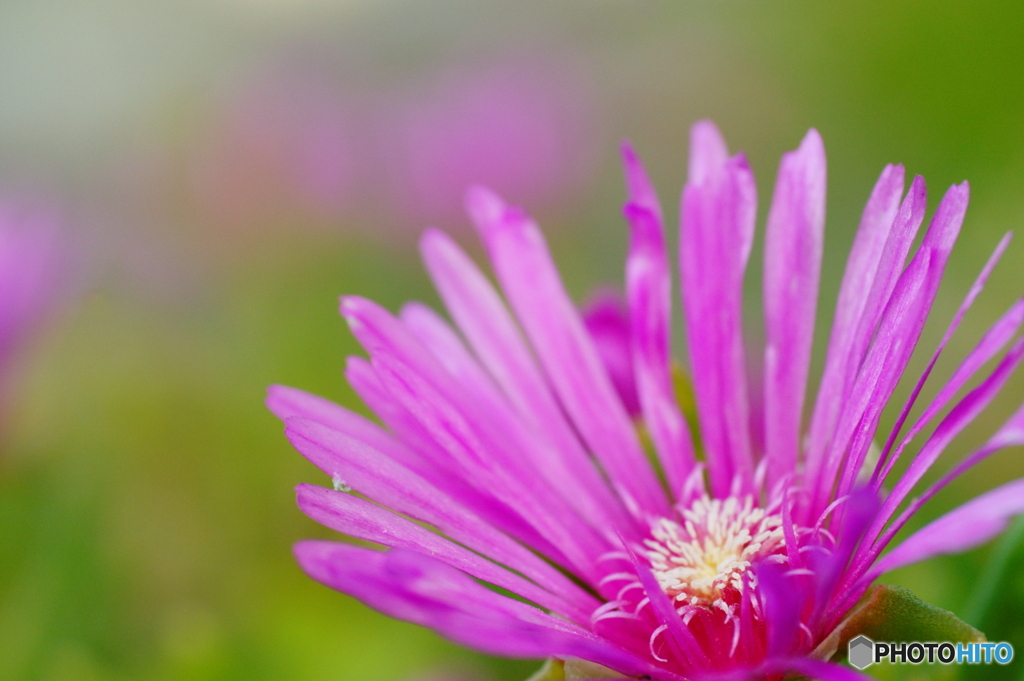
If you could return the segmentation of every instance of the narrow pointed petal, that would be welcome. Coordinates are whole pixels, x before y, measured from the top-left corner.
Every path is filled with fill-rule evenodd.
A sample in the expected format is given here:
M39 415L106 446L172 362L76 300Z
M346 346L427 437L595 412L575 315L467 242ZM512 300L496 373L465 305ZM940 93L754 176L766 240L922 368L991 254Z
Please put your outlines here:
M364 299L349 297L342 301L342 310L354 334L371 354L375 370L390 396L416 419L435 443L458 464L464 478L515 510L549 541L566 550L578 550L573 561L577 568L587 572L589 560L606 550L592 528L593 518L581 516L566 501L563 490L539 476L522 453L529 448L543 448L502 399L488 393L468 391L462 388L406 326L381 307ZM554 539L564 533L564 542Z
M457 464L467 480L472 480L479 490L487 490L498 500L514 510L539 532L560 554L549 555L554 561L562 554L570 563L563 565L590 582L595 578L594 564L598 556L607 551L607 545L583 519L579 518L555 490L549 488L543 479L531 475L525 467L510 467L503 462L511 461L519 450L514 432L489 428L488 420L483 414L470 412L455 406L408 365L384 353L378 353L373 360L374 366L390 394L416 417L435 441Z
M821 455L826 444L827 433L834 427L846 390L846 381L860 361L852 352L856 330L863 316L872 314L867 308L868 298L863 292L871 289L882 262L882 257L896 218L904 183L904 168L898 165L889 165L884 169L875 186L864 210L851 252L848 258L836 306L824 369L810 427L807 455L810 460ZM923 189L923 185L912 189L911 196Z
M447 308L477 356L528 424L545 435L563 461L563 467L574 472L563 481L567 493L589 509L588 516L610 528L617 528L630 535L635 533L633 522L594 465L562 411L514 321L492 285L460 248L443 232L428 229L421 241L421 248L427 268Z
M933 434L926 442L888 496L881 512L879 522L883 522L890 517L901 502L909 495L913 488L931 467L953 439L983 411L997 394L1024 358L1024 339L1019 339L989 377L983 381L960 401L940 423Z
M504 588L581 625L588 625L590 612L600 604L597 600L581 593L574 602L568 602L544 588L517 575L425 528L384 508L352 495L305 484L296 488L298 506L307 516L325 526L356 538L377 543L394 548L403 548L430 556L475 577Z
M590 336L617 393L631 418L638 418L641 414L636 374L633 365L630 332L630 316L620 293L615 290L601 290L582 306L581 311L582 321Z
M804 592L785 574L786 566L768 563L759 569L757 575L759 593L765 613L765 619L768 629L768 656L773 657L781 657L796 651L801 633L799 626Z
M822 255L825 211L826 165L824 149L818 132L811 129L797 151L786 154L783 158L768 219L765 248L764 301L766 331L764 397L765 455L768 460L768 481L770 486L795 470L800 446L800 432L813 338Z
M540 558L478 518L476 514L411 472L366 445L310 420L294 417L287 421L286 435L296 449L329 475L376 502L413 518L432 524L451 538L523 574L569 600L580 598L580 589Z
M695 462L691 434L678 404L671 378L670 338L671 278L657 197L638 159L627 145L624 150L629 200L624 210L631 227L630 249L626 266L626 278L632 358L632 363L644 419L660 457L673 495L678 496Z
M464 507L469 508L483 521L544 555L553 556L559 552L515 511L495 498L486 488L482 489L471 480L466 478L456 463L434 440L420 422L388 393L371 364L362 357L348 357L345 377L358 395L395 435L425 460L425 466L406 466L453 499L458 499Z
M371 365L364 357L350 356L346 360L345 378L359 397L396 437L429 460L430 464L438 470L448 472L450 468L442 452L430 439L420 424L405 410L390 398ZM296 414L313 418L319 420L307 414Z
M683 654L680 660L686 660L689 664L698 668L708 665L710 661L690 630L683 622L669 598L661 588L650 569L640 563L634 553L630 552L630 560L656 616L659 622L667 627L667 632L676 650L680 650Z
M465 390L477 398L493 404L501 403L504 398L490 377L469 352L454 330L435 312L422 303L413 302L404 304L399 314L401 321L409 330L433 355L458 383L461 389Z
M428 557L400 549L383 553L347 545L320 541L306 541L295 545L295 554L302 568L314 579L334 589L350 595L392 617L428 627L459 643L490 654L530 658L553 656L581 658L637 676L654 672L650 665L595 635L534 608L491 591L460 572Z
M856 329L851 350L855 362L847 368L851 373L846 378L848 384L854 380L874 334L887 308L907 262L907 258L922 224L927 209L927 194L925 180L917 175L912 182L907 194L898 211L884 248L874 279L868 289L867 301Z
M756 210L756 192L751 171L742 155L727 160L721 138L711 123L703 122L695 125L691 135L690 177L683 193L681 219L680 257L683 305L702 437L714 494L721 496L729 493L735 480L739 481L741 493L752 490L753 460L742 317L743 278L753 239Z
M699 185L715 177L728 160L728 149L725 141L716 125L709 120L700 120L691 127L690 143L691 147L689 159L688 174L689 181Z
M827 503L827 481L840 477L839 495L851 489L870 447L882 410L889 399L916 346L942 279L949 255L959 233L966 211L969 194L968 184L964 183L950 187L940 203L920 247L910 265L899 278L853 392L842 417L836 437L830 446L824 477L819 474L814 492L817 500L816 509L822 509ZM895 335L890 335L886 328L899 329Z
M470 353L455 332L431 309L419 303L411 303L403 307L400 318L413 334L422 341L448 370L461 387L482 405L493 405L488 411L510 412L510 406L489 376ZM552 489L562 491L567 502L574 506L581 517L593 519L594 525L608 527L614 516L601 508L591 494L589 488L581 485L582 476L570 467L553 445L540 437L517 449L520 456L528 458L533 470L545 477ZM528 428L516 426L515 431L529 432Z
M880 560L872 570L870 574L877 575L939 555L963 552L988 541L1003 531L1012 517L1024 513L1024 479L1019 479L1001 486L977 497L930 523L907 538Z
M522 324L559 398L583 439L601 462L620 494L639 510L663 514L669 509L666 497L645 456L625 409L617 396L592 342L564 288L539 229L522 211L508 206L493 193L477 186L467 195L467 207L484 241L502 287Z
M868 294L859 318L852 330L848 329L844 337L845 353L836 355L834 371L823 379L811 428L807 465L807 479L815 482L815 493L821 494L823 479L835 478L835 449L848 441L849 433L839 431L850 426L841 420L846 416L855 391L863 388L865 367L869 365L868 355L873 351L872 340L876 337L882 323L894 324L893 313L905 314L905 303L895 304L897 287L907 286L911 275L904 268L905 260L925 215L926 197L924 180L916 177L897 213L871 281L866 284ZM916 272L913 278L918 289L922 286L922 265L931 255L922 251L911 263ZM810 506L811 514L819 513L823 507L820 502ZM857 293L863 297L863 287ZM826 363L833 361L831 354Z
M406 467L421 474L427 471L428 465L423 458L382 428L368 419L324 398L293 388L277 385L269 387L266 405L282 422L293 416L304 417L310 419L365 443Z
M822 467L811 491L815 500L813 507L815 514L821 513L831 499L841 497L838 491L833 498L834 486L841 487L851 485L859 468L858 457L864 455L869 445L869 434L873 434L879 416L907 361L912 354L919 334L913 333L917 323L927 312L923 291L930 263L930 252L924 252L915 259L901 277L847 403L844 406ZM847 478L838 481L845 464Z
M624 142L621 147L628 198L628 204L649 212L653 215L657 223L661 225L663 218L661 204L653 185L640 160L632 147L628 142Z
M1024 298L1016 302L986 333L976 347L972 350L910 429L890 457L884 456L892 447L898 427L905 419L913 405L913 400L919 393L928 374L936 362L946 341L952 334L962 315L958 313L957 317L915 388L901 414L879 461L875 476L875 488L879 489L902 453L912 440L949 402L967 382L1013 338L1024 324ZM970 303L966 302L961 311Z
M952 481L977 464L995 452L1004 448L1024 445L1024 405L1022 405L987 442L983 447L966 457L925 492L916 503L923 504Z
M997 345L1000 334L995 328L983 342L960 368L918 420L904 438L899 447L893 452L895 442L931 372L946 346L958 328L964 316L983 289L988 278L1008 246L1012 233L1006 233L999 243L966 296L905 404L884 446L873 476L878 488L908 443L945 405L974 372L1008 341L1008 337ZM1007 327L997 324L1003 334Z
M1007 421L983 446L968 456L931 486L919 497L913 500L894 522L886 529L884 534L875 541L870 552L862 556L852 573L854 578L859 577L878 557L912 516L926 503L951 482L968 470L1003 448L1024 445L1024 405L1007 420ZM873 537L878 535L879 528L872 528Z

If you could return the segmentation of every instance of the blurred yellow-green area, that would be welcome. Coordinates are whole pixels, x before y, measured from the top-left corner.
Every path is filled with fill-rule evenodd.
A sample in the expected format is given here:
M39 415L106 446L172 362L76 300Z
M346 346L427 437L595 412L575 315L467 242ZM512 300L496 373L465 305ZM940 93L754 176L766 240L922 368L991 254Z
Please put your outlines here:
M360 352L336 311L340 293L362 294L395 309L406 299L438 303L418 262L416 239L428 224L448 229L477 256L482 253L459 209L465 183L481 180L534 212L544 225L571 292L581 301L594 286L621 281L626 238L617 145L628 137L645 160L672 216L685 175L688 128L697 118L714 118L734 149L746 150L758 179L762 225L779 158L813 126L822 132L829 158L828 225L816 365L859 213L884 163L900 162L929 181L931 207L952 182L971 180L969 214L911 373L915 378L1001 234L1024 226L1024 6L1019 2L759 2L342 0L7 0L0 5L0 195L43 197L61 209L69 245L66 293L18 357L5 402L0 460L0 680L60 681L197 679L402 680L441 674L510 681L527 677L539 662L495 660L463 650L418 627L395 622L306 578L291 559L291 544L303 538L333 536L296 510L293 486L331 483L291 448L262 402L269 383L295 385L362 410L341 376L346 355ZM888 577L1024 651L1024 541L1011 539L899 572ZM994 320L1024 291L1024 241L1008 252L938 365L927 398ZM914 527L982 491L1024 474L1020 450L1007 450L977 468L930 503ZM938 471L976 447L1021 403L1024 381L1016 376L989 410L952 445ZM1024 664L1005 667L871 669L883 678L1021 679ZM748 274L750 333L760 334L758 247Z

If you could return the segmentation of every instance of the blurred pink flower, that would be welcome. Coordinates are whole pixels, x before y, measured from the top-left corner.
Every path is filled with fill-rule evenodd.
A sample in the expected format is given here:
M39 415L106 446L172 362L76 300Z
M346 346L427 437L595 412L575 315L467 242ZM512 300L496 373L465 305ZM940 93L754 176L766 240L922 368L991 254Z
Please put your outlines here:
M218 218L236 226L249 227L293 210L322 219L337 219L353 199L359 167L355 155L354 108L342 87L322 70L287 64L258 70L232 91L199 147L191 168L193 188L201 204Z
M418 97L410 97L394 121L397 128L387 136L392 147L390 156L392 179L400 184L397 194L404 208L420 220L446 220L460 217L465 188L476 181L503 187L510 196L538 205L561 198L581 184L593 166L593 121L582 74L575 70L569 61L549 54L489 64L455 67L444 73Z
M17 356L53 310L67 276L66 255L62 247L62 231L58 214L51 209L23 205L9 201L0 200L0 400L6 401L8 386Z
M224 101L198 145L189 168L192 193L210 223L243 231L270 226L312 221L387 234L421 226L423 220L460 223L462 194L470 182L483 181L506 187L510 195L539 206L573 195L594 167L592 112L582 77L569 60L552 54L474 65L444 66L436 76L416 79L411 88L360 89L346 84L330 68L294 62L254 68Z

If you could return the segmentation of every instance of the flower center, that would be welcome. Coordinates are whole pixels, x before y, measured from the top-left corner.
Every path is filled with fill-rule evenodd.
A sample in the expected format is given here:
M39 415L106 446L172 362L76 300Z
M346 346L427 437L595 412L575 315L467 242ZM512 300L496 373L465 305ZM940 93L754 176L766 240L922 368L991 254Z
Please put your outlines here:
M698 498L688 509L681 510L679 520L661 518L652 529L652 539L646 540L647 554L659 585L675 601L696 606L720 606L734 604L745 585L756 586L756 579L750 567L759 559L779 552L784 544L781 516L766 514L764 509L754 506L752 497L718 499Z

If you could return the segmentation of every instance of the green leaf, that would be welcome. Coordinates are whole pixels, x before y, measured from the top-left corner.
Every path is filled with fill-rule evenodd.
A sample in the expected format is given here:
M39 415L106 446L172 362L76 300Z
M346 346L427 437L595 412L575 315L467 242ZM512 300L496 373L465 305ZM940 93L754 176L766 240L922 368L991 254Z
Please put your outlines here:
M1018 517L996 545L990 558L981 574L977 580L977 585L968 601L969 605L964 619L980 626L994 599L1007 568L1010 564L1011 555L1024 537L1024 517Z
M888 585L878 585L869 590L848 616L817 648L812 655L821 659L841 660L846 657L848 641L861 634L875 641L896 642L926 641L973 642L982 642L986 640L984 634L958 618L955 614L932 605L916 597L907 588Z

